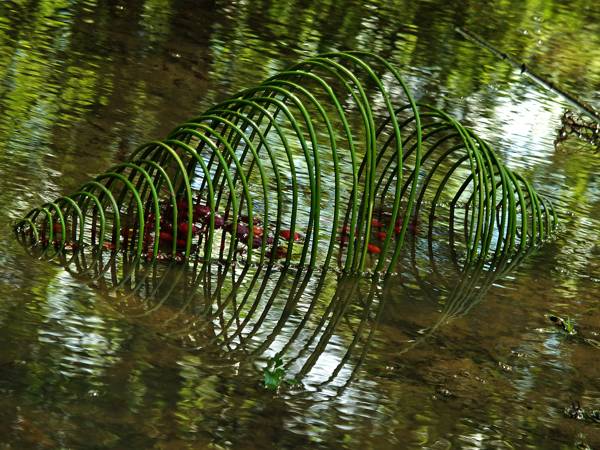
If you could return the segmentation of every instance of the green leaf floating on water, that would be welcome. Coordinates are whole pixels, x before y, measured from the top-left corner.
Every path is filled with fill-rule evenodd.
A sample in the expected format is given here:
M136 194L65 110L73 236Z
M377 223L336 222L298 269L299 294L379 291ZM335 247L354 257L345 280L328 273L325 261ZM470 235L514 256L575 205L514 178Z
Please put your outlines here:
M265 385L268 389L273 390L277 389L283 381L288 384L292 384L292 383L284 379L287 374L285 370L281 367L283 364L282 358L281 360L279 353L276 353L273 358L268 360L267 367L263 368L263 370L265 373Z
M279 368L272 372L265 368L265 384L268 389L274 390L278 388L282 380L286 375L286 373L284 369Z

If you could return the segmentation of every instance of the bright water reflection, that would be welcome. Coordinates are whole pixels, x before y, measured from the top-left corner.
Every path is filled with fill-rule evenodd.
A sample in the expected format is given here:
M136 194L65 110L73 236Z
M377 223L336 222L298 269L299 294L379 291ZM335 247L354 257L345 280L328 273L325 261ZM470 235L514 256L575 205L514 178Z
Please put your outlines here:
M600 69L598 65L600 10L588 2L511 2L504 4L473 2L260 2L208 1L202 2L0 2L0 112L0 281L0 448L202 448L210 443L237 448L506 448L570 448L577 443L600 447L597 422L569 418L564 412L572 396L587 413L600 409L599 361L600 315L591 311L576 318L577 335L567 337L543 315L573 316L598 304L600 199L597 156L587 149L571 157L555 152L553 142L565 104L511 72L510 67L455 34L454 25L466 26L595 105L599 100ZM187 305L177 296L157 307L138 297L107 296L99 282L90 287L58 267L24 257L9 231L9 223L32 207L66 193L127 156L139 143L162 138L175 126L242 88L251 86L296 61L319 52L350 48L377 51L400 66L418 100L430 102L472 127L498 151L504 163L527 178L538 192L551 198L562 212L563 231L557 241L545 246L508 277L496 281L479 300L449 316L449 291L425 269L419 285L410 266L385 295L386 307L368 356L350 382L361 351L340 366L363 312L368 285L366 279L315 364L308 364L302 385L274 393L262 386L267 359L289 342L315 296L317 279L310 278L282 332L270 336L283 312L286 296L278 297L255 334L235 336L230 332L241 322L230 309L194 334L205 301L202 294ZM332 273L297 341L307 343L338 284ZM297 375L313 353L298 344L284 360L288 374ZM249 355L268 340L270 344L253 359ZM293 277L285 279L283 290L291 289ZM357 345L363 349L365 332Z

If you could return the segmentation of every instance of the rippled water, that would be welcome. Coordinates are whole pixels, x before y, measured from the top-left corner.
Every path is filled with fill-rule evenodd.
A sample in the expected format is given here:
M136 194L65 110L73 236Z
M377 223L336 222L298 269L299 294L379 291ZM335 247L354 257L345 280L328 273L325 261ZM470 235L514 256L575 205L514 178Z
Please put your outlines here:
M367 2L167 1L137 2L0 1L0 289L0 449L17 448L297 448L600 448L600 312L586 310L599 307L600 273L598 158L593 147L576 138L555 149L554 140L567 104L526 79L502 61L456 34L454 26L465 26L593 105L600 105L600 8L591 2L508 2L504 3L412 1ZM178 124L301 59L320 52L357 48L377 52L398 66L416 98L443 109L487 140L509 168L525 177L539 193L551 199L561 214L561 233L507 276L452 295L458 280L439 252L439 277L407 263L390 285L330 274L312 274L237 268L237 273L220 276L218 266L206 274L157 267L137 295L110 291L110 281L97 280L27 256L12 236L10 225L32 207L73 191L84 182L124 159L139 144L163 137ZM275 391L265 389L263 369L279 350L290 383ZM556 315L574 322L577 334L567 335L546 316ZM574 418L573 405L584 410L583 419ZM239 279L242 283L235 296L228 295Z

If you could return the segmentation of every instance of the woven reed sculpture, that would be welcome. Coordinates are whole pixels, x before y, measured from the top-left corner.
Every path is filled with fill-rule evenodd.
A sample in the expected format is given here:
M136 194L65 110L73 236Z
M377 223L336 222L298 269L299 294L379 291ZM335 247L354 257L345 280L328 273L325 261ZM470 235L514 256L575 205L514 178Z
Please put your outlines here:
M192 260L231 262L241 260L253 263L325 269L332 268L348 273L393 271L407 236L420 235L434 241L437 227L452 236L452 250L466 264L503 254L517 258L546 239L558 223L553 205L535 193L525 179L504 167L487 143L436 107L415 102L399 72L381 57L363 52L323 53L294 65L253 88L246 89L174 129L164 140L141 145L123 162L81 186L76 192L35 208L16 224L17 236L38 249L39 258L49 259L72 254L71 262L86 255L94 264L119 254L135 260L172 260L182 263Z

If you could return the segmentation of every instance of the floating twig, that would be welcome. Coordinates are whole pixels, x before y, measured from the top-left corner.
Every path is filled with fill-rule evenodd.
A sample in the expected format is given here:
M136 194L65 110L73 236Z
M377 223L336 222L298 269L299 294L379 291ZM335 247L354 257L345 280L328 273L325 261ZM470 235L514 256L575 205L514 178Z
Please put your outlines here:
M587 120L579 114L573 111L566 111L563 115L561 119L562 126L558 133L555 143L555 149L558 150L558 146L565 143L570 136L574 135L592 145L596 147L595 152L597 154L600 150L600 124Z
M475 34L461 27L457 27L455 30L464 37L481 46L510 64L517 69L523 74L527 76L540 85L559 95L570 104L587 115L595 121L600 123L600 113L588 104L577 98L552 82L547 80L542 76L534 72L524 63L520 63L512 58L506 53L502 52L491 45Z

